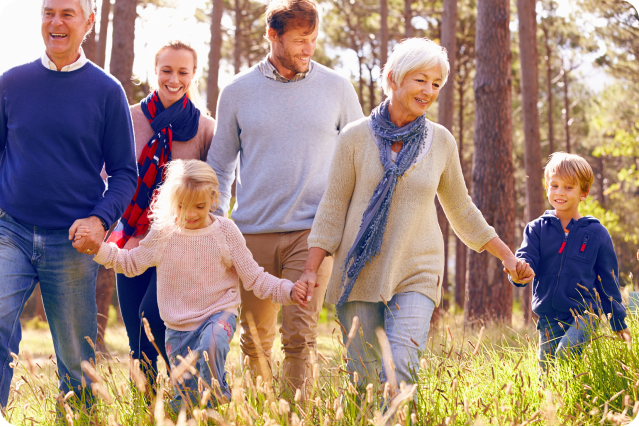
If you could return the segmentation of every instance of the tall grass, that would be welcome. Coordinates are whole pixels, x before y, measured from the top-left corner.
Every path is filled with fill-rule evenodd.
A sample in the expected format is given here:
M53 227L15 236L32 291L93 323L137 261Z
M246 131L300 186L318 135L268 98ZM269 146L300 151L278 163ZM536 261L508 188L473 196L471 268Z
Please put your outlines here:
M558 362L539 379L537 356L537 338L494 325L474 331L454 326L434 335L421 358L416 387L402 386L394 395L387 385L378 383L357 387L357 377L347 372L345 347L337 328L333 332L334 348L332 352L314 354L312 374L305 394L299 392L289 401L280 398L278 383L280 369L276 364L274 385L254 379L240 367L239 360L229 360L226 365L233 391L231 401L221 404L213 403L215 392L200 383L202 399L175 415L168 404L173 392L170 378L160 373L157 396L150 395L143 380L136 379L139 367L109 354L101 354L94 363L85 364L85 374L93 380L96 403L90 410L73 405L75 396L58 396L55 360L51 358L38 362L25 350L13 363L18 367L11 387L10 402L4 413L6 420L15 425L50 425L58 423L81 425L390 425L624 425L633 420L639 410L639 367L637 338L629 345L615 338L606 321L602 323L582 356ZM635 337L639 331L639 319L633 314L626 320ZM187 363L173 372L190 372ZM61 408L62 415L56 416L56 408Z

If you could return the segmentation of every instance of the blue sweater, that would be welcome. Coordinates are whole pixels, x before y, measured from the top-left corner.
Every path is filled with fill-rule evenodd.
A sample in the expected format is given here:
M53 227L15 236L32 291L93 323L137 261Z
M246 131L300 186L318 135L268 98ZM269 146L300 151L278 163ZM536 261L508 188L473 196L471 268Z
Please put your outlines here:
M532 309L538 316L570 322L573 318L570 309L580 312L593 309L597 315L600 307L606 314L613 314L610 323L613 330L618 331L626 328L625 320L626 312L622 302L618 280L618 263L611 237L606 229L596 218L589 216L571 220L567 227L569 233L566 237L561 222L554 214L554 211L546 211L541 217L531 222L525 227L522 244L516 254L517 258L523 258L528 262L536 274L532 286Z
M67 72L59 72L46 69L39 60L10 69L0 76L0 207L20 222L47 229L68 229L75 220L95 215L106 221L109 226L120 217L133 195L136 187L137 173L132 125L128 104L121 85L112 77L90 62L78 70ZM100 176L103 165L109 177L107 192Z

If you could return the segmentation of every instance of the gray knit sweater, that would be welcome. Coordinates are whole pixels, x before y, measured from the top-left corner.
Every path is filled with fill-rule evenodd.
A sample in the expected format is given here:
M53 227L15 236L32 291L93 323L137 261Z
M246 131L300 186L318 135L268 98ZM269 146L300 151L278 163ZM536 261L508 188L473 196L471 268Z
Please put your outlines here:
M220 185L220 213L229 209L231 186L239 155L240 167L240 178L236 193L237 201L232 217L242 233L252 234L310 229L318 206L326 187L330 164L340 131L350 122L363 117L356 93L350 82L333 71L317 63L313 63L312 71L303 79L295 82L284 83L268 79L255 67L237 75L232 82L222 90L218 104L216 131L209 152L207 162L216 172Z

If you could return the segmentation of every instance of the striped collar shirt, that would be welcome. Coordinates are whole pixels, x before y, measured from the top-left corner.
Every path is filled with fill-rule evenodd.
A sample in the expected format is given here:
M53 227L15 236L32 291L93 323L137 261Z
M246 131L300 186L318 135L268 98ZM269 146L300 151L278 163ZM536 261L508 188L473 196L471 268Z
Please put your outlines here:
M88 60L82 48L80 48L80 56L77 61L69 65L65 66L59 71L53 61L52 62L45 51L41 58L42 63L45 68L49 69L54 71L67 72L73 71L82 68L88 61Z
M268 55L258 64L258 68L263 75L268 78L274 80L284 83L295 82L303 79L309 74L312 69L313 65L312 61L309 62L309 66L308 70L304 72L298 73L290 79L288 79L280 74L270 61Z

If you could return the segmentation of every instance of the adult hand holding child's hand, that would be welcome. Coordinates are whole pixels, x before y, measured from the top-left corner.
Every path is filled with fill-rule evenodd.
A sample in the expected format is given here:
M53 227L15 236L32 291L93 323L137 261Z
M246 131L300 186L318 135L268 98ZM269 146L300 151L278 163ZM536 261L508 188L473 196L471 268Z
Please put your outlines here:
M95 216L76 220L69 229L69 240L73 240L72 246L79 252L84 253L95 255L98 251L106 233L100 219ZM77 232L79 228L88 229L87 234L82 236L78 239Z
M535 277L535 273L527 262L523 259L511 258L510 257L501 262L504 266L504 271L511 276L513 282L520 284L525 284L531 281Z
M298 280L295 284L291 292L291 299L298 304L308 309L307 298L307 287L306 283Z
M305 269L303 273L298 282L304 283L307 287L306 292L306 301L311 301L314 293L314 288L320 286L317 282L317 273L311 270Z

